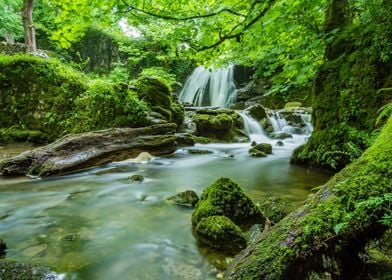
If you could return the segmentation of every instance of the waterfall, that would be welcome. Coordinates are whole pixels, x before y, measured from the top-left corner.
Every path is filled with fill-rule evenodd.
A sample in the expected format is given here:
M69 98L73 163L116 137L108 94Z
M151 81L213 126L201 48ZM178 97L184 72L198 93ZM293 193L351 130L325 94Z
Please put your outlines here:
M244 122L244 125L245 131L248 135L251 141L262 142L268 141L269 139L261 126L258 121L249 116L245 111L241 112L237 112L242 118Z
M180 93L179 98L180 102L189 103L199 107L204 106L228 107L234 103L236 98L236 88L234 80L234 67L233 65L226 68L214 69L211 67L207 68L200 66L196 68L186 82Z

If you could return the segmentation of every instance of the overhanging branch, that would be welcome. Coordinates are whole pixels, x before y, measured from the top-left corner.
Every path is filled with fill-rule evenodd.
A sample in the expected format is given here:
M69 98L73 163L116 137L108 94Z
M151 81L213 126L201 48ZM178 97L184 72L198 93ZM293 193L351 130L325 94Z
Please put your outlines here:
M178 21L185 21L195 19L205 18L212 17L225 12L242 18L245 18L246 16L240 13L229 8L223 8L215 12L201 15L199 15L201 14L184 17L174 17L166 15L155 13L142 9L138 8L135 6L128 3L124 0L121 1L127 6L127 8L125 12L129 12L134 11L165 20Z

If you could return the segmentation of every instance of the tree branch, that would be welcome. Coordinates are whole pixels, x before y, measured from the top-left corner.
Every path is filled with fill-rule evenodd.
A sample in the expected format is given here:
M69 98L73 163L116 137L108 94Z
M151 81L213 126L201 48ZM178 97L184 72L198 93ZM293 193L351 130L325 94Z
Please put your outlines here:
M269 0L268 3L261 12L248 23L243 27L241 31L234 33L232 33L238 26L242 24L236 25L231 31L231 32L223 36L216 42L210 45L204 46L197 48L195 48L199 51L203 51L205 50L214 48L218 46L227 40L231 39L238 38L245 33L246 29L247 30L260 20L269 10L276 1L277 0ZM254 3L260 2L256 0ZM251 6L254 8L254 5ZM251 11L250 9L249 14ZM246 19L248 16L247 14Z
M228 8L223 8L215 12L207 14L200 15L196 15L185 17L174 17L166 15L159 14L147 11L143 9L140 9L128 3L124 0L121 1L128 7L126 11L125 12L137 11L138 12L143 13L147 15L166 20L181 21L185 21L195 19L212 17L224 12L226 12L239 17L245 18L246 16L240 13Z

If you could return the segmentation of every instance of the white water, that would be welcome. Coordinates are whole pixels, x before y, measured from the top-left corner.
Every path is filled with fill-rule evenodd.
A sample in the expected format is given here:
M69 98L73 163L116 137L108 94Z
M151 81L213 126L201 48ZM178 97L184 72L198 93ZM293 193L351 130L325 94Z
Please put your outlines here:
M183 88L180 93L179 98L181 102L193 104L195 106L214 106L226 108L233 104L236 98L236 88L233 75L234 71L234 66L230 66L226 68L222 68L216 69L199 66L194 70L192 74L187 80Z
M270 116L268 118L273 128L273 131L276 132L280 132L284 131L285 127L287 127L287 121L280 115L279 111L276 111Z
M251 141L260 142L265 142L270 140L261 126L258 121L254 119L250 116L244 111L245 112L237 112L242 118L244 122L244 125L245 131L248 135Z

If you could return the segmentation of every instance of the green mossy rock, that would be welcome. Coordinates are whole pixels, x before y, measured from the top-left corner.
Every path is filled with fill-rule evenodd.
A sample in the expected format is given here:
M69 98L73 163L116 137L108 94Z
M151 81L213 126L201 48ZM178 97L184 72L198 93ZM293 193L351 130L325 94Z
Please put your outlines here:
M265 200L259 204L259 208L263 214L267 218L274 223L278 222L286 216L290 211L291 210L289 206L286 202L281 199L277 197L269 197L269 198Z
M58 60L45 59L29 55L20 55L10 56L0 55L0 104L0 127L13 127L32 130L36 130L44 132L51 136L57 136L63 133L65 122L73 109L73 100L86 90L86 80L84 76L71 68L63 65Z
M302 103L300 102L287 102L284 107L284 109L289 109L298 108L302 106Z
M228 109L208 109L210 108L198 110L195 114L192 115L192 120L195 124L196 130L195 134L198 136L205 137L225 142L233 142L240 136L240 131L239 129L243 127L243 123L241 118L235 111Z
M270 137L274 139L281 139L281 140L289 138L293 138L294 137L290 134L285 132L273 132L269 134L269 138Z
M172 122L179 125L183 122L185 114L184 107L175 100L171 91L170 87L160 80L152 77L146 76L142 76L134 82L135 90L140 100L144 101L150 108L151 110L160 114L165 117L168 122Z
M181 192L173 196L167 198L167 201L170 203L176 204L182 206L194 207L197 203L199 200L199 198L195 192L191 190L186 190L188 191Z
M224 216L211 216L202 218L195 228L194 227L194 232L198 241L203 244L222 250L226 251L230 253L237 253L246 247L246 241L241 229L228 218Z
M128 176L128 181L133 183L134 182L138 182L140 183L144 181L144 177L142 175L136 174L134 175L133 175L129 177Z
M203 218L211 216L225 216L232 220L237 225L242 228L246 229L255 224L264 224L265 219L260 211L250 198L249 198L237 184L227 178L220 178L211 185L205 188L197 205L196 209L192 215L192 226L195 228L201 220Z
M254 146L250 149L249 148L249 153L253 156L254 153L256 157L258 153L259 152L264 153L266 157L267 154L272 154L272 145L268 143L261 143Z
M253 157L267 157L268 155L264 152L256 150L251 149L250 151L249 149L249 155Z

